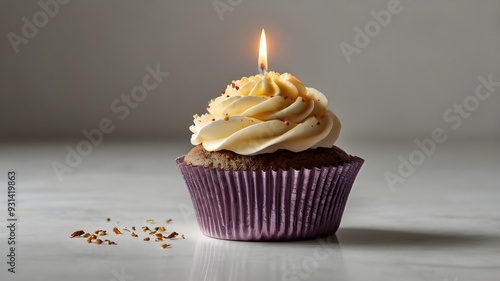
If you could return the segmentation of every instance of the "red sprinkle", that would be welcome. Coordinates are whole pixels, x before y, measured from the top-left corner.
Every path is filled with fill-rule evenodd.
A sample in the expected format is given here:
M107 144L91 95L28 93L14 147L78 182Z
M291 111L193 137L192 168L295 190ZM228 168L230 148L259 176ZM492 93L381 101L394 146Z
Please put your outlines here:
M239 90L239 87L237 86L234 87L236 88L234 89Z
M284 96L285 101L287 99L289 98L286 96Z
M322 124L318 121L317 124L318 125Z
M281 118L277 119L281 121L285 123L284 124L288 126L289 124L290 126L290 122L286 120L283 118Z
M221 91L221 94L224 95L225 94L225 90Z
M234 82L231 83L232 88L234 88L236 86Z
M209 104L206 108L206 109L210 109L210 108Z
M303 98L302 97L302 102L306 102L307 101Z

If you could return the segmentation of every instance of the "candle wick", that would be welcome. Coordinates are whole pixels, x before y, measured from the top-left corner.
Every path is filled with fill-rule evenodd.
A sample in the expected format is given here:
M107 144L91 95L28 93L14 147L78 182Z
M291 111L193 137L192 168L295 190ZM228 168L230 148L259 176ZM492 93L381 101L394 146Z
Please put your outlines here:
M262 63L261 63L259 68L259 72L262 74L265 74L267 71L265 65Z

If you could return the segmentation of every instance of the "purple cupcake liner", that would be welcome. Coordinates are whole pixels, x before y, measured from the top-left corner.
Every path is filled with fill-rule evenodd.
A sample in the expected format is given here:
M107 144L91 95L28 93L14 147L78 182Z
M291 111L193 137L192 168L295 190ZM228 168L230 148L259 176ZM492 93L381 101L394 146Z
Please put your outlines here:
M175 159L189 190L200 229L207 236L220 239L254 241L277 241L311 239L334 234L338 229L348 196L356 176L364 162L361 158L354 156L352 161L342 165L308 169L300 169L257 171L237 171L186 165L183 156Z

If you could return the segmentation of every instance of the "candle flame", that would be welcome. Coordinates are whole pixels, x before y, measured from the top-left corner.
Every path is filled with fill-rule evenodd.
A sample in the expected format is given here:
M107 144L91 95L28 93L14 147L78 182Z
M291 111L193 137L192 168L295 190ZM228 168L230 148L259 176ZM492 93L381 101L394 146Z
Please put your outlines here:
M263 28L262 31L260 40L259 57L258 62L260 73L264 73L266 72L268 68L267 57L267 46L265 32Z

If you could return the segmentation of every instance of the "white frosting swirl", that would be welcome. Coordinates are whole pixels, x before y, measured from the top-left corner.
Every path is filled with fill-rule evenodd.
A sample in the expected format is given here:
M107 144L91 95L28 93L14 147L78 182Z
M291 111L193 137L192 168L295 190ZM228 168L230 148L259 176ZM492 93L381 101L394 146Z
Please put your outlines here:
M207 108L208 113L194 116L194 125L189 127L192 133L191 142L194 145L202 144L207 151L229 150L241 155L251 155L275 152L278 148L297 152L319 147L331 147L339 136L340 128L340 122L334 113L326 109L328 101L322 93L313 88L307 88L295 77L288 73L281 74L274 72L269 72L264 75L245 77L231 83L219 98L211 100Z

